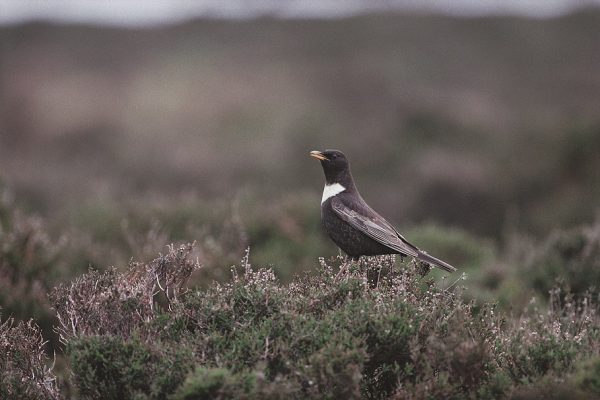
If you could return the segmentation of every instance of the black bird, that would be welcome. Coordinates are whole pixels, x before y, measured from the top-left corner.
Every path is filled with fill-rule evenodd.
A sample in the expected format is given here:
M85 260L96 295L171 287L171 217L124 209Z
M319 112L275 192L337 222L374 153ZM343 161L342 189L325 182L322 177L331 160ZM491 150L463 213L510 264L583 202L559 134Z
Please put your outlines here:
M321 218L325 229L331 238L347 255L356 261L361 256L367 256L389 254L399 254L403 257L410 256L417 259L450 272L456 271L456 268L443 261L429 255L410 243L389 223L369 206L362 198L355 185L346 156L342 152L335 150L327 150L323 152L317 151L311 151L310 156L320 160L325 176L325 185L321 202Z

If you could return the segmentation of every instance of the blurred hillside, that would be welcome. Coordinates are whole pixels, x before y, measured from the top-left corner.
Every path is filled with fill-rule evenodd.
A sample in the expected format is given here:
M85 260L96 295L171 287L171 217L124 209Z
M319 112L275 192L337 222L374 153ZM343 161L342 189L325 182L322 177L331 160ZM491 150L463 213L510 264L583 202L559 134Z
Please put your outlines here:
M98 386L120 398L134 392L146 399L218 389L236 398L249 393L301 393L308 399L313 388L350 388L354 395L398 393L447 398L469 394L478 398L554 398L600 393L588 384L600 376L597 284L600 274L600 10L551 19L500 17L472 18L391 14L327 20L200 20L176 26L132 29L36 23L0 28L0 333L4 358L0 358L0 398L27 398L14 390L46 391L46 398L105 398ZM391 221L410 241L461 269L450 277L398 259L369 260L354 265L346 280L337 282L338 250L322 233L319 218L323 176L319 164L307 156L310 149L339 148L349 156L357 183L367 201ZM189 277L192 291L170 308ZM54 373L46 366L43 351L56 355ZM62 323L78 313L89 327ZM316 341L298 345L296 339L310 336ZM94 366L106 359L106 374ZM313 336L313 326L327 327Z
M27 209L45 215L54 225L84 227L106 241L126 242L112 232L122 230L122 215L133 209L144 223L167 216L173 226L184 220L198 227L210 223L219 228L220 215L245 227L236 237L245 245L268 242L271 255L293 242L301 250L336 252L333 247L309 240L318 229L319 198L323 180L320 166L306 156L311 149L339 148L349 155L357 182L367 200L400 228L426 223L459 227L473 234L500 240L507 229L546 235L551 229L592 222L598 210L600 191L600 12L588 11L556 19L538 20L505 17L463 18L417 15L375 15L327 21L262 19L241 21L200 20L182 25L149 29L129 29L33 24L0 28L0 179ZM188 226L180 228L174 239L198 239ZM269 224L284 234L272 235Z

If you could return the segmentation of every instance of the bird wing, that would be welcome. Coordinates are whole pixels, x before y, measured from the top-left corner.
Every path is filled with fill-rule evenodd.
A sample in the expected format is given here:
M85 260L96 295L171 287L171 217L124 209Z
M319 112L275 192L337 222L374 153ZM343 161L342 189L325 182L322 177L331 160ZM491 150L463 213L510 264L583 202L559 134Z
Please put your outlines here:
M402 254L414 257L418 257L420 252L416 247L408 242L382 217L375 212L369 209L371 216L363 215L345 205L341 199L334 197L331 202L331 206L336 215L356 229L378 242Z

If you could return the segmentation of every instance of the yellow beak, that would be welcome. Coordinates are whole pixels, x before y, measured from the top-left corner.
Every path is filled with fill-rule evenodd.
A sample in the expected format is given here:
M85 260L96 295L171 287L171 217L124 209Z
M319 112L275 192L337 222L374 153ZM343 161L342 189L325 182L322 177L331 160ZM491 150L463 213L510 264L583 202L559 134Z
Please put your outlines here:
M323 155L320 151L314 150L309 153L311 157L315 158L319 160L328 160L328 158Z

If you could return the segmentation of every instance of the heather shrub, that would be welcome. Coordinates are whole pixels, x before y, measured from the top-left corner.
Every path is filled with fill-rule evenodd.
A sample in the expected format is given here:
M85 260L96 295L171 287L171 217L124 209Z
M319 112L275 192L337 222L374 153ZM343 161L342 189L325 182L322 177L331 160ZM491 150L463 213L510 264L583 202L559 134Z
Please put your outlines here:
M55 318L47 298L47 293L56 282L61 264L60 258L65 244L64 240L53 241L47 232L43 222L40 218L28 216L13 208L11 203L6 197L4 192L0 191L0 305L4 314L13 317L18 320L26 321L33 317L47 339L52 337L52 328Z
M178 387L193 368L191 353L190 349L184 345L179 345L175 342L143 341L135 337L127 339L117 336L106 335L102 336L86 336L69 341L66 351L74 377L74 382L82 398L101 399L164 399Z
M557 376L577 374L579 364L600 352L600 328L597 299L590 295L576 297L559 289L553 290L547 309L538 309L534 303L516 318L509 318L494 305L463 301L460 275L452 283L436 284L418 262L402 263L390 256L364 258L348 264L345 274L336 272L344 259L321 260L316 272L299 276L287 284L281 284L271 269L252 268L248 252L227 282L216 282L204 289L187 290L186 282L199 265L192 259L192 245L170 246L168 253L148 263L131 263L129 271L92 271L68 284L56 288L51 297L58 316L60 336L65 345L73 384L82 398L196 399L211 398L391 398L414 399L443 398L507 398L513 393L526 395L545 379L554 382ZM588 387L574 383L584 394L593 391L593 379L587 375Z
M181 199L143 198L118 203L104 202L81 205L62 219L61 223L71 225L88 239L89 244L83 244L83 248L96 250L90 255L90 265L124 265L132 258L139 260L149 260L154 257L156 250L174 242L193 239L196 241L195 254L205 266L199 274L203 283L227 278L228 267L239 260L240 255L247 246L246 230L238 214L236 202L208 202L183 196Z
M478 303L495 302L502 310L514 312L526 306L533 297L545 307L551 290L560 287L577 296L582 296L588 291L597 291L600 280L600 221L590 225L585 225L567 230L556 230L540 241L528 235L514 232L507 234L506 243L500 247L495 256L486 257L480 265L474 268L465 268L471 280L468 289L465 293L466 298L477 299Z
M598 298L588 294L577 299L570 292L564 293L558 288L551 291L549 303L549 309L545 312L541 312L535 308L523 314L520 318L516 320L506 334L500 336L497 345L500 364L515 381L526 379L532 380L549 373L562 374L572 372L576 362L580 360L583 355L588 356L600 353L600 311L598 307Z
M495 258L495 249L492 242L472 235L465 231L457 228L452 228L437 226L432 224L428 224L412 228L406 235L413 242L429 252L444 259L452 260L455 265L460 266L462 271L466 269L470 271L476 270Z
M534 400L539 399L562 400L594 400L600 398L600 364L598 355L590 359L582 361L576 365L574 373L566 374L550 374L536 381L529 385L522 385L514 390L512 394L512 399L517 400Z
M161 316L161 312L180 306L182 298L187 294L186 284L192 273L201 267L197 262L189 259L193 245L183 245L177 248L171 245L168 254L163 255L148 263L131 262L128 272L118 272L114 267L104 272L91 271L69 284L60 285L52 291L50 297L57 314L59 324L58 329L63 343L74 337L100 335L116 335L127 338L139 329L155 326L154 321Z
M47 364L48 358L44 350L45 341L42 336L40 328L32 321L15 323L14 319L10 318L4 321L0 321L0 399L17 399L50 400L61 399L53 374Z
M173 242L195 240L194 252L204 266L194 277L192 283L206 287L214 280L223 282L229 280L229 267L238 262L248 244L252 243L253 259L261 265L269 265L277 260L276 275L285 282L291 280L294 274L308 269L319 255L335 252L335 246L323 238L319 217L319 209L314 207L314 197L302 193L265 202L259 201L256 195L241 193L230 200L202 200L194 196L182 195L174 199L161 196L117 202L92 202L79 205L64 216L57 216L58 223L70 226L77 238L76 248L79 265L88 266L125 265L132 258L139 260L149 260L154 257L156 250Z
M581 294L600 281L600 220L593 225L580 227L565 231L556 231L548 237L544 243L536 248L532 256L527 261L527 272L525 276L533 288L542 294L548 293L556 284L558 280L564 281L574 293Z
M182 383L187 373L193 369L192 356L193 350L185 345L181 320L185 314L178 316L173 310L181 307L181 302L187 291L185 285L191 274L199 268L199 264L189 259L191 245L178 247L170 246L169 252L146 264L132 262L128 271L122 273L113 268L103 272L91 271L68 285L61 285L52 292L51 298L59 320L58 330L62 342L66 344L66 352L73 375L73 383L83 398L120 399L124 398L149 399L164 399ZM172 312L172 318L165 318L168 312Z
M600 397L600 357L596 356L596 357L591 359L580 365L574 379L578 387Z
M198 367L194 372L190 374L183 384L172 397L173 400L236 399L288 399L298 393L297 389L282 382L269 382L265 379L264 372L260 370L234 373L227 369L223 368L214 368Z
M232 374L229 370L220 368L204 368L200 367L193 372L188 378L183 386L173 398L182 400L203 399L238 398L249 396L254 389L256 384L256 376L250 373Z

